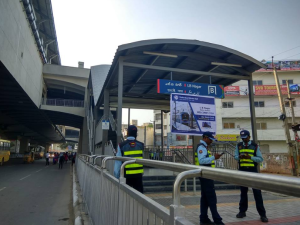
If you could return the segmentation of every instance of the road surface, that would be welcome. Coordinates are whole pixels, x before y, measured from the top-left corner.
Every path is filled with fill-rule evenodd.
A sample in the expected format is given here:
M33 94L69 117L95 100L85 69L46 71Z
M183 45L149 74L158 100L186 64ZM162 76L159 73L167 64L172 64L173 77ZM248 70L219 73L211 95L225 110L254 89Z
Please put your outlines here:
M1 224L10 225L51 225L55 224L62 225L70 225L74 221L71 217L72 204L71 203L71 163L64 164L64 169L59 170L57 165L45 166L45 159L37 160L32 164L23 164L21 159L13 159L0 168L0 212Z

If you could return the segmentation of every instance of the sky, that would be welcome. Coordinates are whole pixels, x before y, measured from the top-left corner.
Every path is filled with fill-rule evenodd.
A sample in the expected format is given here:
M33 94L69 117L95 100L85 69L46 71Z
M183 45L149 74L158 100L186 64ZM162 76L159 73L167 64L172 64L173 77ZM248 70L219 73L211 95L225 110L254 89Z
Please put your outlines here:
M52 4L62 65L77 67L79 61L83 61L86 69L94 65L105 64L110 64L119 45L141 40L167 38L194 39L221 45L237 50L253 57L260 61L270 59L273 54L277 60L300 59L300 0L183 0L84 0L52 0ZM140 125L154 118L152 111L131 110L131 119L138 119ZM123 121L127 121L127 110L123 110Z

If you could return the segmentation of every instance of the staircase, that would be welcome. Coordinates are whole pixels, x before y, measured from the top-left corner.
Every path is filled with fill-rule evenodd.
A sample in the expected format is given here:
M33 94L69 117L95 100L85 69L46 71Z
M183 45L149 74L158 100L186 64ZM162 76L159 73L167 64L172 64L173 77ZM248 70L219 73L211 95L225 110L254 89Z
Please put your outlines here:
M164 192L172 192L173 190L173 185L176 178L176 176L144 176L143 179L144 191L145 193ZM239 189L239 186L238 186L217 181L215 181L215 189L218 190ZM187 184L187 191L193 191L193 179L188 179ZM201 186L200 183L199 178L196 178L196 189L197 191L201 190ZM181 186L181 191L184 191L184 181Z

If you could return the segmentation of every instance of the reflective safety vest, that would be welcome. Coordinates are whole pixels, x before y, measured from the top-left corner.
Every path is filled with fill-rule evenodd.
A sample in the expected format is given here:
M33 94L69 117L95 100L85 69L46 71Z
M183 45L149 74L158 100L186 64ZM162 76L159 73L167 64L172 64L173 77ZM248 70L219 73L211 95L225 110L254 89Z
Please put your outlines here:
M123 157L129 157L139 159L143 159L144 144L138 141L134 140L127 140L118 145L119 146ZM144 172L143 167L143 165L135 163L134 164L130 164L125 166L125 178L130 178L135 177L142 176L143 172Z
M238 145L239 155L246 154L247 154L252 157L252 156L256 156L256 153L258 145L256 143L252 142L251 143L249 146L244 146L243 142L240 142ZM245 169L252 169L256 167L257 165L257 163L250 159L240 159L239 162L239 167Z
M198 155L198 150L199 146L203 146L207 149L205 145L203 143L199 143L201 144L198 144L195 152L195 165L199 165L197 166L201 165L199 164ZM212 164L204 164L200 166L206 166L215 168L215 162L214 160L210 163ZM207 150L207 154L206 157L210 157L212 156L210 151Z

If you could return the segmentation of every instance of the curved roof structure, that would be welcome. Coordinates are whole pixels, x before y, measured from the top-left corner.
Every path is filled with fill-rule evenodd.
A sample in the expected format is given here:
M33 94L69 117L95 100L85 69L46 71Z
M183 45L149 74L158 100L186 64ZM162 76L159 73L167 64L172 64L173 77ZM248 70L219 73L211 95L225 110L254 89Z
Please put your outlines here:
M123 96L125 100L124 107L129 107L126 103L126 97L162 100L168 100L170 96L162 94L157 94L156 85L158 79L163 79L202 83L209 83L227 86L239 80L249 80L253 72L261 68L266 68L263 64L251 57L235 50L223 46L196 40L170 39L155 39L142 41L126 44L119 46L116 52L105 82L104 87L109 88L113 103L113 96L117 97L118 77L118 67L120 60L124 66L123 75ZM98 104L102 101L103 90L102 88Z

